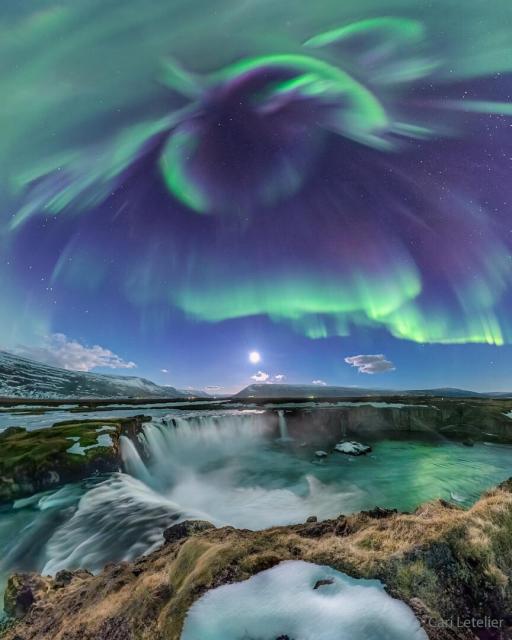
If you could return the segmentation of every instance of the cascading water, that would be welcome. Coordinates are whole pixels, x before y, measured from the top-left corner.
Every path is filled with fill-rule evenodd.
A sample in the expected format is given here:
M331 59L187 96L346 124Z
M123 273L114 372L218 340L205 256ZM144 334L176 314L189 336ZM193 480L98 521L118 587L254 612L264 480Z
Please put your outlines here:
M286 419L283 410L278 410L278 423L280 436L278 441L284 443L294 440L289 436L288 429Z
M109 561L130 560L159 546L164 528L185 519L206 519L215 524L255 529L300 522L314 514L321 519L370 508L376 505L410 510L422 502L438 497L450 499L452 494L466 506L485 489L509 476L509 447L476 445L470 449L447 441L442 443L384 440L374 444L374 454L355 459L333 452L327 442L323 448L331 453L319 465L315 456L316 446L305 446L301 438L291 437L284 412L257 411L185 412L177 410L165 417L156 417L144 425L137 441L122 437L121 448L124 472L109 474L22 501L0 520L0 579L12 570L32 570L54 573L60 569L83 567L98 571ZM4 531L21 531L15 540ZM477 477L473 472L476 464L481 469Z
M85 493L71 518L58 528L48 541L44 572L53 573L62 568L85 566L94 570L99 569L110 560L129 560L161 544L163 528L185 519L206 519L217 525L229 525L255 529L301 521L313 513L323 517L336 514L341 504L352 504L359 492L353 489L343 490L327 487L311 474L299 469L287 452L275 446L274 419L261 410L164 417L145 424L136 444L126 437L121 437L121 453L125 472L114 474ZM283 414L279 411L280 440L290 441Z
M273 422L262 412L255 411L228 415L224 414L188 417L169 417L143 425L140 444L145 453L141 455L129 439L122 439L123 458L127 464L127 471L153 489L157 495L164 496L174 504L185 505L196 514L217 524L229 524L242 527L257 528L296 521L327 505L322 502L323 484L307 473L292 482L278 479L290 465L289 457L273 446ZM292 441L288 434L284 414L280 411L278 417L280 432L279 441ZM328 491L327 503L333 503Z
M136 478L138 478L150 486L152 479L134 443L126 436L120 436L121 452L121 456L124 468L127 473Z
M132 441L124 436L121 441L121 451L126 471L148 485L158 489L168 488L190 473L207 473L215 468L225 469L227 463L232 465L247 452L262 447L271 430L271 426L262 411L247 411L235 413L197 415L187 416L169 416L144 424L139 439L139 444L144 453L141 455Z
M192 511L184 511L176 504L155 492L145 484L129 475L116 473L107 480L87 491L80 500L72 517L56 530L46 544L46 562L43 568L43 574L53 574L64 568L74 569L84 567L97 572L109 561L130 560L157 547L162 541L162 531L174 523L187 518L196 518L200 515Z

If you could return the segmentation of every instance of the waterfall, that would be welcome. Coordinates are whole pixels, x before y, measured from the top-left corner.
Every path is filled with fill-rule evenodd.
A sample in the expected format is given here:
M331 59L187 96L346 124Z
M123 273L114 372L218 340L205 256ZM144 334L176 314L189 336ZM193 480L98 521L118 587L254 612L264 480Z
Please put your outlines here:
M347 429L348 417L342 416L340 420L341 432L341 437L344 439L348 438L347 437Z
M289 442L293 440L288 433L288 429L286 419L283 410L278 410L278 420L279 430L280 436L278 440L280 442Z
M186 472L197 471L217 465L227 458L236 458L245 452L260 447L272 428L264 415L264 411L240 411L238 412L192 414L184 416L171 415L155 419L143 425L139 440L144 450L146 463L142 460L134 444L127 438L121 438L121 450L124 467L128 473L155 488L161 489L172 485Z
M96 571L110 561L131 560L158 547L162 542L162 532L167 527L187 519L207 520L218 526L230 525L241 528L260 529L304 521L310 514L322 518L332 517L341 511L352 512L362 501L359 490L351 491L328 478L321 479L314 475L310 459L295 456L291 447L276 445L276 435L282 444L290 440L284 413L245 409L238 411L176 411L164 417L156 416L142 426L136 440L123 436L119 439L124 473L106 474L83 483L68 486L38 501L32 526L24 528L18 544L1 559L11 567L31 555L41 563L38 569L52 574L61 569L83 567Z
M120 436L120 446L123 465L127 473L132 476L139 479L147 484L151 484L151 477L137 449L131 440L125 436Z
M130 475L122 473L114 473L104 481L97 484L83 495L71 517L68 510L65 522L55 530L46 545L46 563L41 571L45 574L53 574L62 569L74 569L85 566L91 570L98 571L109 561L131 560L160 546L163 540L162 533L165 528L184 519L203 519L203 514L191 509L184 508Z

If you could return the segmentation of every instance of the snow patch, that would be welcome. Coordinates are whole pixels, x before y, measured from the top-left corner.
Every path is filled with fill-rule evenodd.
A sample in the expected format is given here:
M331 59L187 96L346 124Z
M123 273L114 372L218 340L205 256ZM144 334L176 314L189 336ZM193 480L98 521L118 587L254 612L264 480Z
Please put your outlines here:
M83 447L80 443L80 438L72 436L65 438L75 442L69 449L67 449L67 453L85 456L87 450L100 447L113 447L113 442L111 436L107 434L98 434L97 440L95 444Z
M353 456L357 456L364 455L372 451L371 447L354 441L346 441L339 443L334 447L336 451Z
M282 637L304 640L427 640L427 635L408 606L388 595L380 581L374 580L354 579L329 567L298 561L286 561L243 582L221 586L206 593L190 608L180 640L273 640Z

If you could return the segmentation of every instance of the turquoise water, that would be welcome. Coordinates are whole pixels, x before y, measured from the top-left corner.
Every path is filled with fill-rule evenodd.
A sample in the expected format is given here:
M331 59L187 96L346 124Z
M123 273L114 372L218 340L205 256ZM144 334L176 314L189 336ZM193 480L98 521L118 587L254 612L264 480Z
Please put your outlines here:
M108 561L129 560L159 545L166 526L185 518L207 519L220 526L225 524L252 529L301 522L311 515L326 518L379 506L409 511L426 501L441 497L468 508L486 489L512 476L512 452L509 446L481 442L470 448L451 441L385 438L371 442L373 453L356 458L332 452L332 445L325 443L329 456L324 460L316 459L314 452L322 446L309 447L292 440L283 442L267 427L265 415L184 416L170 426L157 419L145 428L145 439L151 461L143 463L129 443L123 443L123 455L128 473L115 473L34 497L0 510L0 580L13 570L36 570L51 574L62 568L86 567L97 571Z

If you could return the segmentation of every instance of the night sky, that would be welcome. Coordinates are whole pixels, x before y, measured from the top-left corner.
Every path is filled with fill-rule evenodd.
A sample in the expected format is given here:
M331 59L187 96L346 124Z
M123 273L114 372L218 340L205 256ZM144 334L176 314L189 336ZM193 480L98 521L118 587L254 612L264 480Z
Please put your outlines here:
M458 386L482 390L512 390L512 216L512 3L508 0L325 0L320 2L248 0L4 0L0 12L0 200L1 206L0 347L64 367L150 377L158 383L228 392L255 381L407 388Z

